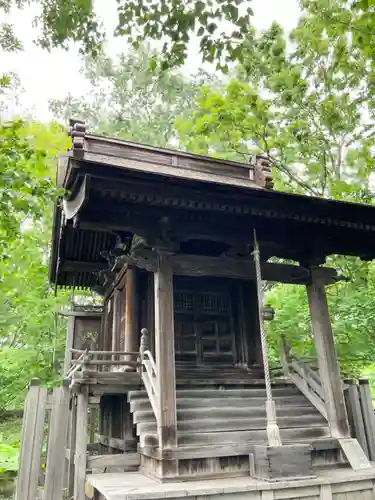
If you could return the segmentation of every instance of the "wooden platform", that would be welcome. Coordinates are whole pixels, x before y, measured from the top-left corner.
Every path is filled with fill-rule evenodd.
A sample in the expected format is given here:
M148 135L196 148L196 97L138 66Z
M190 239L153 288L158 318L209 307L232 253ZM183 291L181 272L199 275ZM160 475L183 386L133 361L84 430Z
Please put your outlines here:
M96 474L87 476L87 482L86 493L88 497L103 500L137 500L192 497L196 500L208 500L215 495L220 495L220 500L276 500L280 499L331 500L375 500L375 464L374 468L366 472L354 472L350 470L318 470L316 479L311 479L273 483L258 481L249 477L200 481L161 484L137 472Z

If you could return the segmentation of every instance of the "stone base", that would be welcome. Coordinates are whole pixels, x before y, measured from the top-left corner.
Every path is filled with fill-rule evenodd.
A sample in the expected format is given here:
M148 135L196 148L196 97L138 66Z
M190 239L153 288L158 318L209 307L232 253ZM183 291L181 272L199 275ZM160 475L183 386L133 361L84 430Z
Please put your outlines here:
M255 445L253 449L253 453L250 457L250 475L255 478L268 481L293 480L310 478L314 477L312 469L311 450L311 446L306 444L295 444L291 445L285 445L277 447L262 445Z

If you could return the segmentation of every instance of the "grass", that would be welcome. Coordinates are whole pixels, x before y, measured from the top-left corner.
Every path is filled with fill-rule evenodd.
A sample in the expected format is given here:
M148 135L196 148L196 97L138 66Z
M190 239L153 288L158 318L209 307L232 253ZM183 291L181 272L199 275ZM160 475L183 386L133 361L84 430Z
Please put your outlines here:
M16 417L6 419L0 422L0 443L9 444L9 445L17 443L20 441L20 437L22 425L22 418Z

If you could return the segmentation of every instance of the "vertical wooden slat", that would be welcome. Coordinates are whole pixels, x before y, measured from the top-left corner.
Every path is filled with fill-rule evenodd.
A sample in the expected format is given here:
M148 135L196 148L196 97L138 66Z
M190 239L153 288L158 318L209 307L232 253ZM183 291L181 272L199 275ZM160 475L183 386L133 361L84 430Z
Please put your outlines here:
M371 392L368 380L360 380L358 389L359 389L360 404L362 411L362 417L366 436L369 455L369 459L372 461L375 461L375 423L374 408L373 408Z
M26 400L26 409L24 417L21 438L21 445L17 483L16 490L16 500L34 500L37 496L38 482L40 471L44 429L44 420L47 395L47 388L40 388L40 379L32 379Z
M333 499L331 485L329 484L322 484L320 488L320 500L331 500Z
M350 381L345 381L348 386L345 392L345 396L347 407L349 421L352 432L352 437L355 437L358 441L364 452L369 459L369 453L362 412L359 395L358 386L357 384Z
M82 386L81 391L77 396L77 430L76 437L75 460L75 469L74 492L74 500L85 500L85 486L87 454L88 415L88 386Z
M77 403L76 396L72 396L71 405L69 415L70 420L69 429L68 440L69 457L67 461L67 479L68 499L72 498L74 494L74 477L75 467L74 463L75 457L76 435L77 427Z
M63 496L63 492L65 453L69 413L69 402L70 398L69 379L60 387L53 390L53 403L49 429L48 450L46 468L46 477L44 493L45 497L51 500L62 500Z
M324 398L326 407L327 415L332 437L336 438L349 437L350 435L345 403L340 372L335 349L334 340L330 319L328 305L325 290L325 286L313 268L311 268L311 284L307 285L307 292L313 333L315 340L320 376L324 392Z
M177 421L176 414L176 392L175 369L174 328L173 283L173 278L171 266L167 255L160 255L158 258L158 268L155 274L155 344L157 379L157 387L159 403L158 435L160 449L171 448L175 447L177 443L176 425Z

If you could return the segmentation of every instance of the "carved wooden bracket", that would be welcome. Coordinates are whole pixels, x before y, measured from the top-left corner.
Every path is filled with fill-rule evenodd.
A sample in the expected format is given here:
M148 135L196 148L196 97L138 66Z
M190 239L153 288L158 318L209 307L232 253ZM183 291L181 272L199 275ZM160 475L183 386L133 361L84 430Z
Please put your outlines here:
M272 169L270 160L266 156L258 155L254 155L251 159L250 163L253 167L254 171L254 177L253 179L256 184L267 189L273 189L274 183L272 173Z
M72 137L72 149L74 157L82 158L84 155L84 141L86 133L86 126L83 121L74 119L69 119L69 128L68 135Z

